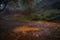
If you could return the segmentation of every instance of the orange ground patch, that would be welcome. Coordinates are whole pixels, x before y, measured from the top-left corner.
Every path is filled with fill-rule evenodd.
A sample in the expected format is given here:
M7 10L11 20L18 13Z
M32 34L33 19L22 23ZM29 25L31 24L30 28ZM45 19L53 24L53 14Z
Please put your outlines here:
M29 27L25 26L23 27L18 27L14 29L13 28L13 32L23 32L32 31L36 31L40 29L35 27Z

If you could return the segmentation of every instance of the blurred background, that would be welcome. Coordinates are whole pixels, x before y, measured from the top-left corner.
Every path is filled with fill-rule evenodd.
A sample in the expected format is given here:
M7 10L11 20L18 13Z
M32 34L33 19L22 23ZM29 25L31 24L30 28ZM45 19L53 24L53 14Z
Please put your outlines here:
M60 1L59 0L2 0L2 3L0 4L0 10L2 11L0 12L0 17L2 18L0 20L4 19L3 20L10 20L10 19L14 21L16 20L16 21L23 20L23 19L25 20L28 20L29 19L29 20L43 20L43 21L53 21L53 22L60 22ZM24 18L21 19L21 17L18 17L18 16L22 16L22 15L25 16L25 19ZM13 17L11 18L11 17ZM27 17L28 16L28 17ZM18 18L17 17L18 17ZM17 18L17 19L16 18Z
M60 0L0 0L0 40L60 40ZM23 29L22 31L20 30ZM25 30L27 31L24 31Z

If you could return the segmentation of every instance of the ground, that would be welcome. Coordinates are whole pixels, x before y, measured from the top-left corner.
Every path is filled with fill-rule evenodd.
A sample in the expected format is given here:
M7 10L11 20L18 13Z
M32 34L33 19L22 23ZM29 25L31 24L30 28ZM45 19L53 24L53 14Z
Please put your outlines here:
M60 31L60 23L54 23L54 22L44 22L45 21L11 22L11 21L2 21L0 22L0 26L2 26L0 27L0 40L27 40L28 39L28 40L60 40L60 36L59 36L60 35L60 32L59 31ZM17 28L18 30L16 31ZM14 32L13 30L15 30ZM18 31L18 32L17 32Z

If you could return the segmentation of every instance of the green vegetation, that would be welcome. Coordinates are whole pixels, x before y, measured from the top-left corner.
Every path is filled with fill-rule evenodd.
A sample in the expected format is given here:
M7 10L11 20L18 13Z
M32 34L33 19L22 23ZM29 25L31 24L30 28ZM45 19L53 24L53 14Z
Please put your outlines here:
M18 21L18 22L21 22L21 21L27 21L27 20L43 20L43 21L55 21L55 22L60 22L60 7L59 4L60 4L60 1L59 0L46 0L46 1L43 0L40 3L35 2L34 0L21 0L20 2L19 0L9 0L7 1L8 3L6 4L8 9L11 9L11 10L13 9L16 10L16 9L20 9L21 6L22 10L25 10L27 9L30 10L31 13L30 14L28 13L29 15L28 16L25 15L24 16L11 17L11 18L10 17L5 17L5 16L1 18L0 18L0 20L11 20L11 21ZM5 14L3 14L4 16ZM0 5L3 3L0 4ZM46 5L45 4L46 3ZM31 11L31 10L33 10ZM32 11L34 11L32 12ZM3 1L2 2L3 2ZM6 2L6 1L5 1ZM35 3L35 4L34 4ZM0 15L1 15L1 14ZM7 15L8 16L8 15ZM12 16L13 16L13 15Z
M28 20L40 20L47 21L51 21L60 22L60 10L58 9L49 9L51 10L39 11L35 13L32 13L27 16L25 15L13 17L15 16L12 17L10 17L6 16L8 17L3 17L4 20L8 20L20 22L24 22Z
M40 11L36 13L33 13L30 15L32 20L40 20L51 21L55 21L60 22L60 9L48 9L50 10Z
M29 20L30 20L28 16L26 16L22 15L22 16L10 17L12 18L7 17L3 17L4 20L6 20L18 22L25 22Z

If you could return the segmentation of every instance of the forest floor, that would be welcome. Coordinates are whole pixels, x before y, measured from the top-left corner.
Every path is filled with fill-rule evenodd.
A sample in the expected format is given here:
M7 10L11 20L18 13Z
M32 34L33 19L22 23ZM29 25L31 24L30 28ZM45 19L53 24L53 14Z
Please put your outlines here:
M0 21L0 40L28 40L26 39L31 40L60 40L60 31L59 33L60 29L60 23L49 22L41 21L31 21L23 22L19 22L5 21ZM56 31L57 31L57 32L56 33Z

